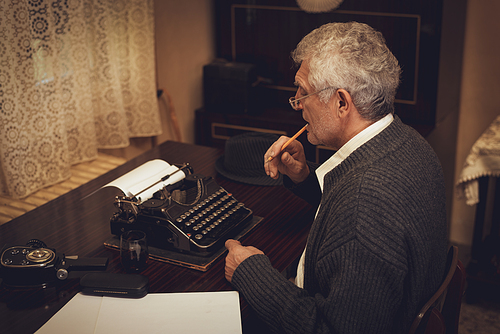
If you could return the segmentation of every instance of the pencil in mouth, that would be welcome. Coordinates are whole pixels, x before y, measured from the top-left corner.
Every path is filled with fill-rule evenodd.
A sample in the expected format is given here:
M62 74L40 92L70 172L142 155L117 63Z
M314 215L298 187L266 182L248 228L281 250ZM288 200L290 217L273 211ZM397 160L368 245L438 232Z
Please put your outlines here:
M282 146L279 153L283 152L286 147L294 140L303 133L306 129L308 125L307 123L303 128L302 128L293 136ZM268 162L272 161L273 160L275 156L270 156L267 161Z

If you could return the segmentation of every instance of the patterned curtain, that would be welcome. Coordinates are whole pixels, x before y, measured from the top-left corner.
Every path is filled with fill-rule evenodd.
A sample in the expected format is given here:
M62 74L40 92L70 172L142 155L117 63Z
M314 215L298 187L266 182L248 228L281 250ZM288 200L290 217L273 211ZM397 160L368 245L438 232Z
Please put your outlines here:
M0 0L0 194L20 198L49 185L62 181L70 176L69 167L73 164L94 159L98 148L119 148L128 146L130 137L153 136L161 134L161 125L156 93L154 46L154 29L153 0Z

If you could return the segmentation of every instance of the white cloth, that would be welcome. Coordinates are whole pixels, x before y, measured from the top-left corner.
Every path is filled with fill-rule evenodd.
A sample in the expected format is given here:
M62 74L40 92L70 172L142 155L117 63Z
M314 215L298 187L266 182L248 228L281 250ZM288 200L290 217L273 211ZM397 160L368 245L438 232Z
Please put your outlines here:
M392 122L394 118L392 114L388 114L383 118L372 124L352 138L337 151L326 161L316 169L316 175L322 191L323 191L324 177L328 172L337 166L349 156L353 152L362 145L374 137L387 127ZM304 267L306 247L303 252L299 261L295 283L298 287L303 288L304 278Z
M473 145L469 154L467 157L460 175L457 182L456 188L459 199L465 197L467 205L476 205L479 201L479 189L478 180L480 177L489 176L496 177L500 176L500 116L498 116L488 128Z

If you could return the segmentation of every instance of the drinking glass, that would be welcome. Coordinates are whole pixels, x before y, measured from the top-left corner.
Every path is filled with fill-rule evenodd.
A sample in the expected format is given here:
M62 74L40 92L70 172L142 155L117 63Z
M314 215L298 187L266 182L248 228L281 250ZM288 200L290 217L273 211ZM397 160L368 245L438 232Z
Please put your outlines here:
M120 254L121 262L126 272L139 272L143 270L147 265L148 260L149 256L146 234L142 231L136 230L131 230L125 232L121 234L120 239Z

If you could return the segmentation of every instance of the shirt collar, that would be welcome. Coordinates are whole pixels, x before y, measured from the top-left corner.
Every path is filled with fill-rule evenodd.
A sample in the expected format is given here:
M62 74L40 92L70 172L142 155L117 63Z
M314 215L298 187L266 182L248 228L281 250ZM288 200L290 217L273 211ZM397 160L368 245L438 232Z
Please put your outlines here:
M316 174L322 191L323 191L324 177L328 172L337 166L349 156L353 152L362 145L374 137L387 127L392 122L394 118L392 114L389 114L369 126L352 138L337 151L326 161L316 169Z

